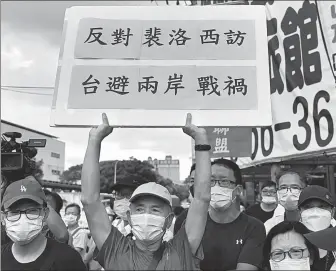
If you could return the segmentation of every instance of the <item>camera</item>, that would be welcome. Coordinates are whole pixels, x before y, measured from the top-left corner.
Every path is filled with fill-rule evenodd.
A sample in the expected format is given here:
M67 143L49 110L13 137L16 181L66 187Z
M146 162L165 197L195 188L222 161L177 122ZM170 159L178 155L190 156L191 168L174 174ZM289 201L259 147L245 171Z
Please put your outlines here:
M1 169L3 181L10 183L24 178L30 175L35 168L36 164L33 158L37 155L37 148L45 147L46 143L46 139L30 139L26 141L19 143L16 140L22 137L22 134L17 132L7 132L2 134L1 139Z

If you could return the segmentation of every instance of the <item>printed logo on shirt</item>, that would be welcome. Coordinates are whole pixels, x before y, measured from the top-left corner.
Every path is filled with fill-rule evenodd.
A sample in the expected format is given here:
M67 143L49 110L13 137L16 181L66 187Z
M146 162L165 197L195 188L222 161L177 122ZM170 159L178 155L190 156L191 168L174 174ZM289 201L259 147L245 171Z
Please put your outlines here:
M240 244L242 245L243 244L243 240L241 239L237 239L236 242L237 245Z
M21 189L20 187L21 192L26 192L26 187L22 185L21 184Z

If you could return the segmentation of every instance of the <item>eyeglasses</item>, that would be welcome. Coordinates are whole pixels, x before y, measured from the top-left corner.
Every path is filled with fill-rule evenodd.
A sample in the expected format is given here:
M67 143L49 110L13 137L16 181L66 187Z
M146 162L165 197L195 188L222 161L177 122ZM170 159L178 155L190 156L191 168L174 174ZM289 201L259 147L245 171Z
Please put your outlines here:
M292 259L299 259L303 258L304 251L308 250L306 249L308 248L303 249L297 248L293 248L288 251L277 250L272 252L270 255L270 259L276 262L279 262L285 259L286 257L286 253Z
M5 217L8 221L12 222L16 222L17 221L21 218L21 214L24 213L29 220L34 220L38 218L41 214L42 208L31 208L33 209L29 209L21 211L22 210L14 211L10 211L4 212Z
M235 187L236 185L236 183L232 181L228 180L214 180L212 179L210 183L211 187L214 187L216 184L217 182L219 186L222 187L227 187L225 188L231 187Z
M276 195L276 190L263 190L260 192L264 195Z
M282 194L287 194L289 190L292 194L300 194L302 190L302 188L298 187L280 187L278 190L279 193Z
M114 197L115 200L128 199L132 198L131 197L131 194L124 194L116 193Z

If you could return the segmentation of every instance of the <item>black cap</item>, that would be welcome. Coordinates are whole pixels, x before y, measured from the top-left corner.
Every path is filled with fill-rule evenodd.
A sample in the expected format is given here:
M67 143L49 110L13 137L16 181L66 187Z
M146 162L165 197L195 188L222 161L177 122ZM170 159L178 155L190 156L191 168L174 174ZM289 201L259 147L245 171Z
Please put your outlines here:
M32 200L41 205L46 202L46 197L39 182L32 176L29 176L24 179L11 183L6 189L3 196L2 200L2 204L5 209L9 208L13 204L18 201L22 199L28 199Z
M133 188L135 189L141 185L145 183L147 183L147 181L140 178L136 176L128 176L120 178L115 182L117 183L112 186L112 191L117 191L122 188L125 187Z
M308 200L313 199L317 199L325 202L330 205L335 207L335 203L336 204L334 196L331 194L329 190L321 186L316 185L312 185L303 189L301 193L299 198L298 205L299 207L305 202Z

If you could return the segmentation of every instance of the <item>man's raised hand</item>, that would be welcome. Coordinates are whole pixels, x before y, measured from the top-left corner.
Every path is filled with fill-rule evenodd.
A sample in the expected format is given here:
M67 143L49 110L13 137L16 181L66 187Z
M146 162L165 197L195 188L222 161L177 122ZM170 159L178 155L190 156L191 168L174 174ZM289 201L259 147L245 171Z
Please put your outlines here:
M206 131L204 128L200 128L193 124L192 123L192 116L189 112L187 115L186 122L185 126L182 128L183 132L191 137L196 140L199 136L203 137L206 136Z
M112 133L113 129L114 128L110 126L109 123L107 116L104 112L102 115L102 124L101 124L97 127L92 128L90 132L90 137L91 139L95 139L101 142L105 137Z

